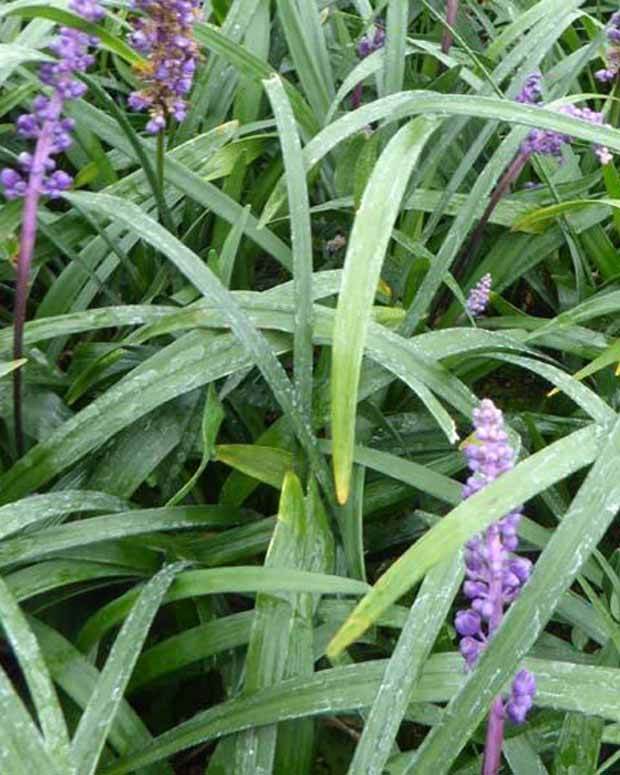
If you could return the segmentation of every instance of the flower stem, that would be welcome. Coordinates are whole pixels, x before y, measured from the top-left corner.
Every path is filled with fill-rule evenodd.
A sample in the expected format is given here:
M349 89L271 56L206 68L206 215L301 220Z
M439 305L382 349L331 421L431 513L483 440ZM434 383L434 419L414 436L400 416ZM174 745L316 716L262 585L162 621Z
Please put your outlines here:
M493 524L488 528L486 538L489 567L491 574L488 596L493 605L488 631L490 639L500 625L503 617L503 595L502 582L504 551L501 541L500 531L497 524ZM504 704L501 697L497 697L492 704L488 721L482 775L497 775L500 767L504 735Z
M24 203L19 253L16 271L16 276L13 333L13 360L21 360L23 353L23 338L29 287L29 279L37 232L37 214L42 185L53 142L53 129L62 109L62 100L57 92L52 96L48 109L48 117L41 129L34 152ZM13 401L15 440L18 457L24 454L24 441L22 407L22 368L13 371Z
M165 154L165 132L162 131L157 134L156 168L156 172L158 184L162 198L164 195L164 176Z
M504 735L504 704L501 697L497 697L492 705L488 722L482 771L482 775L497 775L501 765L501 757Z
M518 177L529 158L529 154L519 152L504 173L490 197L489 202L485 210L472 234L467 247L455 263L452 272L454 277L458 280L462 278L477 255L483 238L486 227L497 205L506 193L511 185ZM436 311L442 310L449 297L450 291L446 289L440 296L435 306ZM437 311L433 317L437 317Z
M458 274L462 276L463 271L476 256L481 243L484 231L496 207L499 202L507 192L510 186L518 177L529 158L529 154L518 153L503 175L491 196L488 204L476 228L472 234L467 250L458 269Z
M453 43L453 36L451 30L447 28L453 28L456 22L458 10L458 0L447 0L446 5L446 21L447 27L444 31L441 44L441 50L443 54L448 54Z

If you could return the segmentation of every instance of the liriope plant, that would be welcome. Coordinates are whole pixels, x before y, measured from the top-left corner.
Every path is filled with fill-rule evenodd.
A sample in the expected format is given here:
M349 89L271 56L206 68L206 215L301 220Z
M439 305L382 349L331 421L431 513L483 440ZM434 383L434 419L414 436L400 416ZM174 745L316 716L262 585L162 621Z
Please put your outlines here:
M619 755L619 620L617 311L620 307L617 69L618 8L572 0L478 3L265 0L7 1L0 8L1 277L0 384L0 683L5 722L0 730L0 771L82 774L159 773L524 773L613 772Z

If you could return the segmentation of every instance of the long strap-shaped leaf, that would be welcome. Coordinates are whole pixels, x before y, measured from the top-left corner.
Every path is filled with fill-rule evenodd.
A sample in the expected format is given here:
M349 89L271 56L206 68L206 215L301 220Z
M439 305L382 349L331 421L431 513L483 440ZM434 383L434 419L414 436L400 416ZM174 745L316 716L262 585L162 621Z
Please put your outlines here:
M324 49L324 40L321 50L317 51L317 43L320 39L322 34L320 28L318 34L309 36L298 7L297 0L277 0L277 5L279 20L284 30L291 56L294 62L297 74L314 112L316 118L322 123L328 111L330 102L333 97L333 86L331 82L331 72L326 80L324 69L330 70L329 63L326 56L321 56Z
M250 697L238 698L209 709L164 733L150 745L138 750L103 771L102 775L117 775L134 772L138 766L161 760L179 751L223 735L253 726L308 716L346 713L367 707L372 703L386 666L386 660L374 660L318 672L309 678L295 678L264 690ZM616 720L620 715L617 698L620 687L620 670L550 660L526 659L523 665L536 674L538 681L537 703L542 707L572 710ZM444 702L457 692L466 679L459 653L433 655L426 663L419 683L410 698L411 702ZM438 775L446 770L432 769Z
M387 23L383 77L382 84L381 96L397 92L402 90L404 79L407 31L409 11L409 0L390 0L387 12Z
M41 522L51 522L60 521L67 515L74 512L88 512L92 511L107 512L127 511L128 505L124 500L104 493L86 490L66 490L64 491L31 496L9 504L0 508L0 540L28 526Z
M286 570L252 566L234 566L214 569L186 571L179 575L166 597L167 602L208 594L255 592L262 593L295 593L361 595L369 590L367 583L341 576L310 572L294 569ZM78 639L78 645L84 650L90 649L110 628L115 626L127 616L138 596L138 590L133 589L100 609L85 624Z
M63 775L62 769L58 768L17 692L0 665L0 716L2 720L0 727L0 759L1 771L15 775L28 775L34 771L51 775Z
M558 112L551 107L534 107L492 97L481 97L474 95L450 95L450 100L438 92L401 92L383 97L346 114L326 127L308 142L303 151L304 161L307 170L311 169L345 139L376 121L395 121L418 115L466 116L501 121L521 125L553 130L588 142L604 144L613 150L620 151L620 131L614 128L594 125ZM269 211L261 217L261 223L268 222L279 209L285 195L284 182L280 181L265 209Z
M373 624L379 614L411 588L434 565L454 553L468 539L522 503L592 462L598 455L603 442L604 431L601 427L592 425L554 443L523 461L514 469L454 509L401 556L377 582L369 594L364 597L328 647L328 656L336 656Z
M136 206L113 197L97 194L67 194L68 201L75 202L86 209L105 215L113 221L120 221L129 229L140 235L142 239L164 253L204 296L213 301L223 312L236 336L253 359L267 381L305 449L316 476L327 494L331 493L331 484L324 460L320 454L308 418L300 410L291 384L282 366L265 338L256 328L234 298L213 273L192 251Z
M428 139L438 125L438 120L421 117L401 129L390 142L375 167L363 196L354 224L345 261L341 290L334 324L331 391L332 401L332 423L334 471L337 497L341 504L348 500L353 458L357 397L362 359L375 295L385 254L410 175Z
M108 734L121 705L125 690L149 629L169 587L177 573L185 566L181 563L165 567L144 587L121 629L82 716L72 742L73 753L77 771L81 775L92 775L95 771Z
M87 658L59 633L39 620L31 619L30 623L48 662L50 671L55 682L80 708L85 709L101 676L95 666L90 663ZM123 754L142 745L146 745L153 739L138 715L124 699L122 701L108 735L108 741L118 753ZM141 769L138 775L172 775L172 769L160 762L152 767Z
M305 171L301 154L302 150L293 112L280 77L276 76L263 82L275 115L286 173L290 210L293 260L293 277L295 297L294 371L296 389L306 416L311 416L312 386L313 335L312 328L313 312L312 291L313 256L310 205Z
M49 753L56 763L59 772L65 772L69 775L75 772L70 749L68 732L61 708L43 656L36 638L31 630L21 609L4 581L0 578L0 621L16 656L30 692Z
M349 775L382 775L402 720L405 715L412 691L420 676L424 665L453 602L463 575L461 556L459 552L456 556L434 567L424 580L386 669L349 769Z
M421 775L448 771L449 767L487 712L492 700L545 627L560 598L573 582L580 569L600 540L620 508L620 420L617 420L598 456L596 462L552 538L537 562L531 578L518 599L509 610L503 623L465 685L450 704L442 721L427 737L414 764L408 771Z
M312 670L312 629L303 625L312 620L312 599L301 593L293 596L257 594L254 619L246 657L244 694L250 694L282 681L291 658L295 656L296 646L300 637L307 641L304 651L310 653L310 670ZM331 538L325 515L307 508L302 488L297 477L290 470L285 477L279 506L277 522L265 561L265 567L284 570L295 568L307 570L328 570L325 554L331 554L332 547L326 544L326 535ZM239 775L253 775L257 772L265 773L272 772L276 750L277 728L273 725L247 731L237 739L235 771Z
M155 509L135 510L118 514L110 514L43 529L31 534L21 535L0 544L0 567L26 561L40 556L63 551L75 547L163 530L170 530L202 527L216 529L226 528L249 520L253 514L226 506L186 506Z
M231 224L235 224L244 214L243 206L225 194L216 186L207 182L188 167L176 160L173 154L166 154L165 174L166 180L188 196L209 209ZM116 122L105 113L86 102L80 102L74 109L74 115L96 135L135 160L135 152L126 137L118 128ZM257 220L251 213L247 218L246 234L287 268L291 266L290 249L271 231L257 228ZM146 144L144 149L150 159L154 158L154 150Z

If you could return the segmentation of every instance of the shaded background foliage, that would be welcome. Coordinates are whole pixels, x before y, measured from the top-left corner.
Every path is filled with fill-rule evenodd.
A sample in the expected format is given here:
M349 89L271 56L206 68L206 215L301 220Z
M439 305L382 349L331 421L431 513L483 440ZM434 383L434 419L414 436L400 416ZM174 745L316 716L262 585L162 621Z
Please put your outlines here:
M450 47L445 44L445 4L437 0L212 0L194 31L201 55L186 120L166 131L163 180L157 178L157 142L144 131L147 117L127 111L127 97L137 86L137 53L128 45L129 3L106 2L96 63L86 78L89 94L70 105L76 140L61 164L76 177L71 193L40 205L25 336L25 364L11 361L16 250L22 214L20 200L0 202L0 467L1 773L59 773L478 773L489 704L522 665L537 675L538 693L526 725L507 729L502 771L519 774L616 772L620 739L620 617L618 364L620 185L616 159L602 167L592 145L620 152L617 89L594 80L606 52L605 25L617 4L582 0L465 0L459 4ZM462 544L521 503L527 503L519 537L536 570L473 672L464 673L452 620L461 601ZM39 89L34 66L46 52L56 22L84 28L63 0L7 0L0 7L0 157L8 165L24 147L13 126ZM460 498L472 409L486 395L504 409L520 463L467 502ZM474 231L498 183L532 127L574 137L559 161L533 155L494 208L473 252ZM18 456L14 437L10 374L21 368L26 452ZM494 281L487 315L475 320L464 311L467 293L488 272ZM514 102L528 74L543 72L544 108ZM592 125L557 110L563 99L604 112L607 126ZM359 42L379 25L385 28L385 44L359 57Z

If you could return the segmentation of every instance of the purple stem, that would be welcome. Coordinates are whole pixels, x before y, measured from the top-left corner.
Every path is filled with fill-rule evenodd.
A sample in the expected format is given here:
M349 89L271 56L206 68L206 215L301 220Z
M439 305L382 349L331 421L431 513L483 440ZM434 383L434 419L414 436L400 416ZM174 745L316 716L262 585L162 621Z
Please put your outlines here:
M501 756L504 734L504 704L501 697L497 697L492 705L488 722L483 763L482 775L497 775L501 765Z
M519 152L505 172L492 194L488 204L477 226L472 235L466 256L468 262L474 258L481 243L484 231L496 206L506 193L511 185L518 177L529 158L529 154Z
M501 623L503 616L503 570L504 550L502 544L499 526L494 524L488 528L486 536L489 568L491 573L491 578L489 586L489 598L493 604L493 609L489 622L488 634L490 639ZM504 704L501 697L497 697L492 704L488 721L482 775L497 775L500 767L504 735Z
M519 152L508 167L491 195L489 202L481 218L473 232L466 250L457 261L453 268L453 275L458 280L463 276L476 255L481 244L485 229L494 210L511 185L518 177L530 157L527 153ZM435 306L435 320L439 314L450 297L450 292L447 288L440 295Z
M53 128L61 113L63 100L56 91L51 98L46 112L48 116L41 129L34 152L27 190L24 200L19 256L17 265L13 333L13 356L16 361L23 356L23 336L28 294L28 285L37 232L37 210L43 181L53 142ZM18 455L22 455L24 451L24 442L22 408L22 391L21 368L13 371L13 395L15 436Z
M447 0L446 5L446 24L452 28L455 26L458 10L458 0ZM442 39L441 48L442 53L448 54L453 43L453 36L451 30L446 28L444 31Z
M352 93L351 100L351 105L353 110L354 110L360 107L362 101L363 87L361 82L355 85L355 87Z

